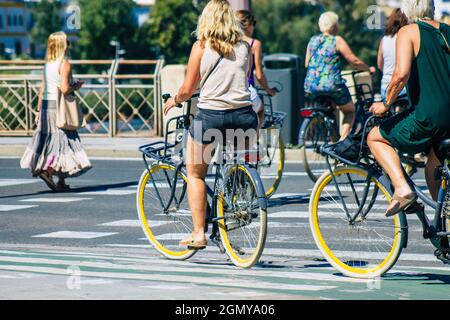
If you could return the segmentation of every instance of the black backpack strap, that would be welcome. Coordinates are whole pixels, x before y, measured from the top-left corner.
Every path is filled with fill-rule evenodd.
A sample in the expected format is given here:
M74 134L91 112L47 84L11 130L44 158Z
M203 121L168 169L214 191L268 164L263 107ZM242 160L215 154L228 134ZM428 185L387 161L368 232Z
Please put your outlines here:
M214 71L216 70L220 63L223 59L223 58L221 55L219 58L212 69L210 71L206 77L204 79L201 85L201 88L203 88L205 84L208 80Z

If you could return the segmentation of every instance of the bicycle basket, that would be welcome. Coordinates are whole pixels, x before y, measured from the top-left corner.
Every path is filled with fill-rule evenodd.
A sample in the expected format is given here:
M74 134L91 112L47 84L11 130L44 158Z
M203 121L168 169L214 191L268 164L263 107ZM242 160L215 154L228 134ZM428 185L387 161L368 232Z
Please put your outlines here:
M322 152L327 155L342 162L347 164L354 165L358 164L363 158L367 158L370 153L367 143L367 137L370 131L376 126L380 124L380 118L373 116L368 116L364 122L365 124L362 130L357 133L350 134L346 139L337 143L333 144L326 145L322 147Z
M333 154L338 156L351 162L358 162L360 153L361 136L354 136L350 135L344 140L332 145L330 145L329 149Z

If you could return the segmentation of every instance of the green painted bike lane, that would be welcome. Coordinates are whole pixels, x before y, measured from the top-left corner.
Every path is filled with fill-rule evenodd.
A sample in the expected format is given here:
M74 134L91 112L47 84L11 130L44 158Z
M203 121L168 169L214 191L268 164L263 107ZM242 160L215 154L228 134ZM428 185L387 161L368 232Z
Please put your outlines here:
M223 264L170 261L154 257L142 257L120 256L105 254L76 254L59 252L24 250L2 250L0 254L0 269L4 272L22 272L49 275L57 277L68 277L68 270L77 269L82 278L113 279L128 281L142 281L178 284L193 284L219 291L228 289L247 290L264 293L275 299L288 296L300 299L359 299L363 300L396 299L450 299L450 268L431 268L397 267L381 279L369 280L352 279L339 275L335 270L325 267L311 267L310 260L302 267L287 266L283 267L267 265L258 266L251 270L243 270Z

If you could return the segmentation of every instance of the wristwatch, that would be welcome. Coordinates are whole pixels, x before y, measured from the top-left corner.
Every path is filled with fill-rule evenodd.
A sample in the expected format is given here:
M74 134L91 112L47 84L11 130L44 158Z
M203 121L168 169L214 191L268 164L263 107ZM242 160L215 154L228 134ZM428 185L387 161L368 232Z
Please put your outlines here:
M391 105L387 104L386 100L383 100L383 104L386 108L387 112L388 111L391 109Z

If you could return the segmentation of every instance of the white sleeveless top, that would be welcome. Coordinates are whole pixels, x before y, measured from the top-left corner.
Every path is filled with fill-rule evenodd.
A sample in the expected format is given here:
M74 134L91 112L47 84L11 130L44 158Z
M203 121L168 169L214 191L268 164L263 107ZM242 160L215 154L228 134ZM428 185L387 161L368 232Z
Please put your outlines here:
M250 66L250 59L248 46L243 41L235 45L234 53L228 57L224 57L218 66L210 75L206 82L201 89L198 108L202 109L217 110L225 110L236 109L252 105L250 98L250 94L248 80L248 74ZM200 67L200 73L202 80L206 77L214 67L220 56L217 52L213 50L206 44Z
M44 67L44 75L45 87L44 91L43 100L52 100L56 101L58 97L58 87L60 87L61 78L59 73L61 62L61 60L51 62L47 62Z
M389 36L384 36L382 40L383 67L383 75L381 85L381 93L384 99L385 98L387 89L392 77L395 70L396 64L396 46L397 34L393 37ZM404 89L400 95L406 94L406 89Z

